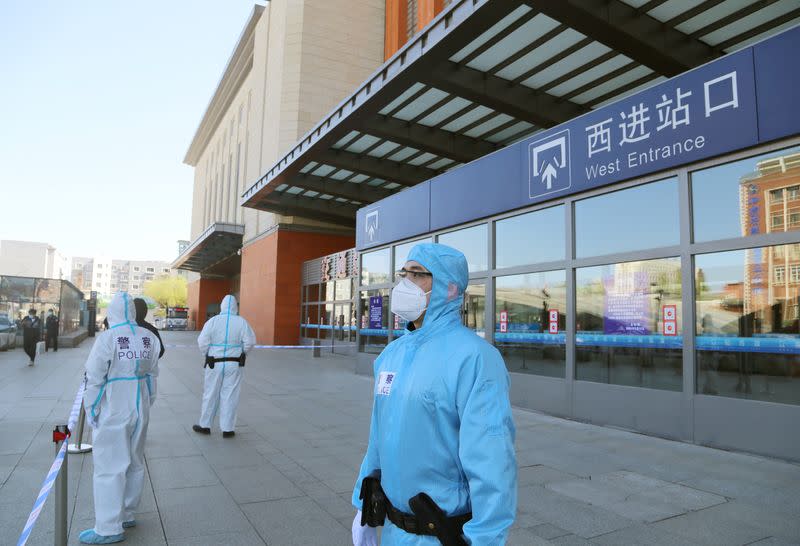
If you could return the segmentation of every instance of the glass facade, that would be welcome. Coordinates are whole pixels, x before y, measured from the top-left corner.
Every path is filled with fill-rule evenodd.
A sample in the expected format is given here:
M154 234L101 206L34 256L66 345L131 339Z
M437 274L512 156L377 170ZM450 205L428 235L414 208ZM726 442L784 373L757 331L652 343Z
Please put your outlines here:
M528 213L497 221L495 225L495 268L503 268L521 266L528 264L563 260L565 256L564 205ZM530 244L522 245L518 243L523 240L529 240Z
M470 272L479 271L484 271L488 269L488 229L487 224L481 224L479 225L442 234L438 236L438 242L460 250L465 256L467 260L468 266Z
M495 344L503 356L509 371L565 378L566 349L566 322L567 316L566 275L564 270L498 277L495 282Z
M676 177L666 180L647 184L575 202L576 257L585 257L677 245L680 240L679 225L678 186Z
M81 303L84 294L68 282L56 279L48 279L8 276L0 276L0 315L20 329L19 323L32 307L40 317L46 317L48 311L52 308L59 317L59 334L64 335L77 331L81 325Z
M787 261L800 262L800 257L793 251L799 245L782 245L700 255L695 258L696 309L697 393L784 403L800 404L800 359L796 350L800 342L800 279L792 280L783 274L779 278L770 271L781 271Z
M679 167L654 179L635 181L496 217L477 225L430 234L437 241L464 251L471 269L463 311L463 322L497 347L511 372L576 381L680 392L690 388L697 394L800 405L800 147L721 158L696 167ZM376 352L401 333L403 325L388 311L392 279L388 274L419 240L410 240L363 253L359 292L360 351ZM381 329L371 328L370 318L380 321ZM370 304L370 298L379 294L382 300Z
M301 292L302 300L300 304L300 335L305 341L322 340L320 344L328 347L335 351L340 348L355 347L358 320L356 283L358 278L358 257L354 250L348 250L306 262L303 267L303 276L304 280ZM374 260L376 275L381 268L379 260ZM387 250L377 254L384 256L389 255Z
M614 264L578 269L576 273L576 378L580 380L680 391L682 386L681 289L681 258L662 259Z
M694 238L696 242L742 237L750 237L761 234L791 231L800 231L800 146L787 150L768 153L701 170L692 174L692 186Z

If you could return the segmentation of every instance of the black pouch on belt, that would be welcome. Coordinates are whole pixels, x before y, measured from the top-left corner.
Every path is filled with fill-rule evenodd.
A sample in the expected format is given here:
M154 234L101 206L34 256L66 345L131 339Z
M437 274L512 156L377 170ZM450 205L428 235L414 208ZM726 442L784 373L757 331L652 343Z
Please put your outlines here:
M241 367L245 367L246 355L243 351L238 358L239 366Z
M371 527L376 527L384 525L388 500L385 495L380 483L380 472L378 469L363 479L359 498L362 502L362 514L361 525L367 525Z
M471 514L449 518L443 510L425 493L420 493L409 500L409 506L418 520L418 524L422 529L426 529L437 537L443 546L468 546L462 535L462 525L471 518Z
M213 370L215 365L215 358L210 356L206 353L204 367L208 367Z

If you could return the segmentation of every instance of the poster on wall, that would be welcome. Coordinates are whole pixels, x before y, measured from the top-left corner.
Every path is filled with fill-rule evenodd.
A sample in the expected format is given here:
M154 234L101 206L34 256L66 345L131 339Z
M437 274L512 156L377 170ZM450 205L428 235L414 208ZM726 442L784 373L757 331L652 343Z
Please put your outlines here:
M644 271L625 271L604 277L603 282L605 290L604 307L604 333L610 335L650 335L650 297L649 274Z
M383 304L383 296L373 296L369 298L369 328L374 329L378 329L382 328Z

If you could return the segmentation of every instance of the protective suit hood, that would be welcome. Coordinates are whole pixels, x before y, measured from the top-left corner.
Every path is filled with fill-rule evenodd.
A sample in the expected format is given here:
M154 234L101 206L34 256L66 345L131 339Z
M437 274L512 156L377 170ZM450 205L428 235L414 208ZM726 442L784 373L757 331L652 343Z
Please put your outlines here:
M137 323L143 322L146 318L148 310L146 302L140 298L136 298L133 300L135 308L136 320Z
M108 323L110 327L126 322L135 323L136 314L135 308L132 297L126 292L118 292L113 297L108 307L107 312Z
M220 314L223 315L228 314L229 310L231 315L238 315L238 305L234 296L229 294L224 297L220 305Z
M423 323L423 327L444 318L460 320L460 315L463 299L463 295L468 283L468 268L465 256L460 251L445 245L433 243L422 243L413 247L408 256L407 261L417 261L433 274L433 284L429 302Z

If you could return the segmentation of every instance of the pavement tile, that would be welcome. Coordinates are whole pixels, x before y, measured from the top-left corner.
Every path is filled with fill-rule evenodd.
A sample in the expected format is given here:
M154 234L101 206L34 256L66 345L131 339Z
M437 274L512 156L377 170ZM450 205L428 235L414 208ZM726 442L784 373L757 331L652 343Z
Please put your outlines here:
M252 528L239 507L221 485L179 489L170 489L156 490L156 496L167 540L200 536L213 534L249 532Z
M586 538L592 537L633 525L633 521L622 517L608 510L564 496L540 486L527 486L519 489L520 504L533 511L545 521L551 523L556 526Z
M287 478L279 471L267 463L263 463L257 466L220 468L217 474L222 483L237 503L248 503L303 496L304 492Z
M151 474L155 490L218 485L219 481L211 466L207 463L203 456L197 455L195 456L168 458L160 458L148 461L148 468Z
M242 505L243 510L258 532L265 540L267 544L274 544L284 546L318 546L345 545L351 543L351 531L317 505L313 500L306 498L295 498Z

